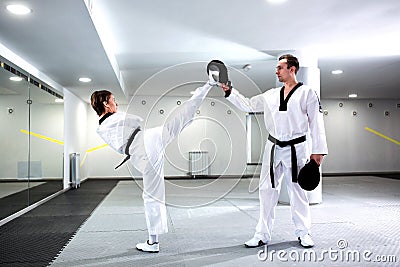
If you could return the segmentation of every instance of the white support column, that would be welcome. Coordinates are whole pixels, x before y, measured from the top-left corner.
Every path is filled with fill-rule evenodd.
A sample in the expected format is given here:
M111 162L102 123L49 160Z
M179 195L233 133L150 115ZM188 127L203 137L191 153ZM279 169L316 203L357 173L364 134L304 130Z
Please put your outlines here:
M300 65L300 69L296 76L298 81L313 88L317 93L320 98L320 70L318 67L318 59L316 55L309 51L295 51L288 53L292 54L298 58ZM308 196L310 204L317 204L322 203L322 176L320 178L321 182L315 190L308 192ZM285 179L283 179L282 184L279 200L280 203L289 203L289 197L287 191ZM282 86L282 85L277 79L277 86ZM308 141L310 137L308 133L307 139ZM320 167L320 173L322 174L322 171Z

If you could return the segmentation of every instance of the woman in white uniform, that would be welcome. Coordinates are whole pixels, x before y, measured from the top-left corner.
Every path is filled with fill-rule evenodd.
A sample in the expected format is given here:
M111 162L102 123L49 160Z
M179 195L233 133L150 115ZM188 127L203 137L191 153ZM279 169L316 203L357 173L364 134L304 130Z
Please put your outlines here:
M284 55L279 58L276 68L276 74L280 82L285 85L281 88L274 88L251 98L246 98L230 86L224 85L225 97L238 108L246 112L264 112L265 125L269 135L264 152L259 186L260 216L253 238L245 243L246 247L256 247L267 244L271 239L272 230L275 216L275 210L278 200L283 177L285 177L290 201L292 218L296 228L295 233L303 247L313 247L314 243L310 236L311 219L308 198L305 190L301 188L297 182L297 176L300 169L311 159L315 160L319 167L324 157L328 152L322 112L318 95L313 89L297 81L296 76L299 66L297 58L291 55Z
M137 244L136 248L141 251L150 252L159 252L158 235L168 232L165 199L164 168L164 149L191 121L212 86L217 84L212 78L203 86L196 89L193 96L187 101L182 104L179 108L164 125L158 127L146 129L143 128L143 120L137 116L120 112L117 111L118 104L111 92L104 90L94 92L91 97L91 105L100 118L97 132L104 141L112 148L118 152L127 155L124 162L129 159L131 163L143 176L143 195L146 221L149 235L149 239L146 242Z

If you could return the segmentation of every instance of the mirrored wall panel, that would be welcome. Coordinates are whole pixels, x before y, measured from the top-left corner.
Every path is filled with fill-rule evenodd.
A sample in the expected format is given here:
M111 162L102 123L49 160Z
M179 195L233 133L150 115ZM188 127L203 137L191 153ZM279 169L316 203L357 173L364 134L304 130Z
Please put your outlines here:
M24 73L15 65L0 58L1 63L0 74L0 144L3 152L0 158L0 220L5 218L57 192L62 190L63 164L63 120L64 122L62 95L28 73Z

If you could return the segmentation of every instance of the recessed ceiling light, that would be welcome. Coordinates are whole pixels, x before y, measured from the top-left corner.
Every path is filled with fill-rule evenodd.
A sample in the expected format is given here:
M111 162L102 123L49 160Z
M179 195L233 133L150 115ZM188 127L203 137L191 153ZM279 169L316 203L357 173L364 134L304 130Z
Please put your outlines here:
M277 4L282 3L288 0L269 0L267 1L273 4Z
M7 5L6 8L8 11L16 15L25 15L31 13L32 11L31 9L23 5L15 4L9 4L11 5Z
M91 78L83 77L79 78L79 81L85 83L91 82L92 81Z
M193 95L195 94L195 91L190 91L190 94Z
M63 99L57 98L54 100L56 103L62 103L65 101Z
M344 72L342 70L338 69L339 70L335 70L331 71L331 73L337 75L337 74L341 74Z
M357 98L358 95L354 93L353 94L349 94L348 97L351 98Z
M23 78L21 77L15 76L13 76L9 78L11 81L18 81L16 82L22 81Z

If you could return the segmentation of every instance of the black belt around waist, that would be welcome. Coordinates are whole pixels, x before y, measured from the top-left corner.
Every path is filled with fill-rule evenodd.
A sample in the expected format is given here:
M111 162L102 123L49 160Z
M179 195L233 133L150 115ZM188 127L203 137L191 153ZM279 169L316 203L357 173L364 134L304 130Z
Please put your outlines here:
M128 160L130 159L129 148L138 132L141 130L140 127L139 127L134 130L134 131L130 136L126 145L125 150L125 154L126 156L122 162L117 166L114 168L116 169L120 167L122 165Z
M274 162L275 146L277 145L281 147L291 146L291 156L292 176L292 182L298 183L297 182L297 174L298 176L297 167L297 157L296 153L295 144L298 144L306 141L306 136L302 136L288 141L280 141L274 138L273 136L269 135L267 139L273 143L272 149L271 147L270 166L270 176L272 188L275 188L274 175L273 168Z

